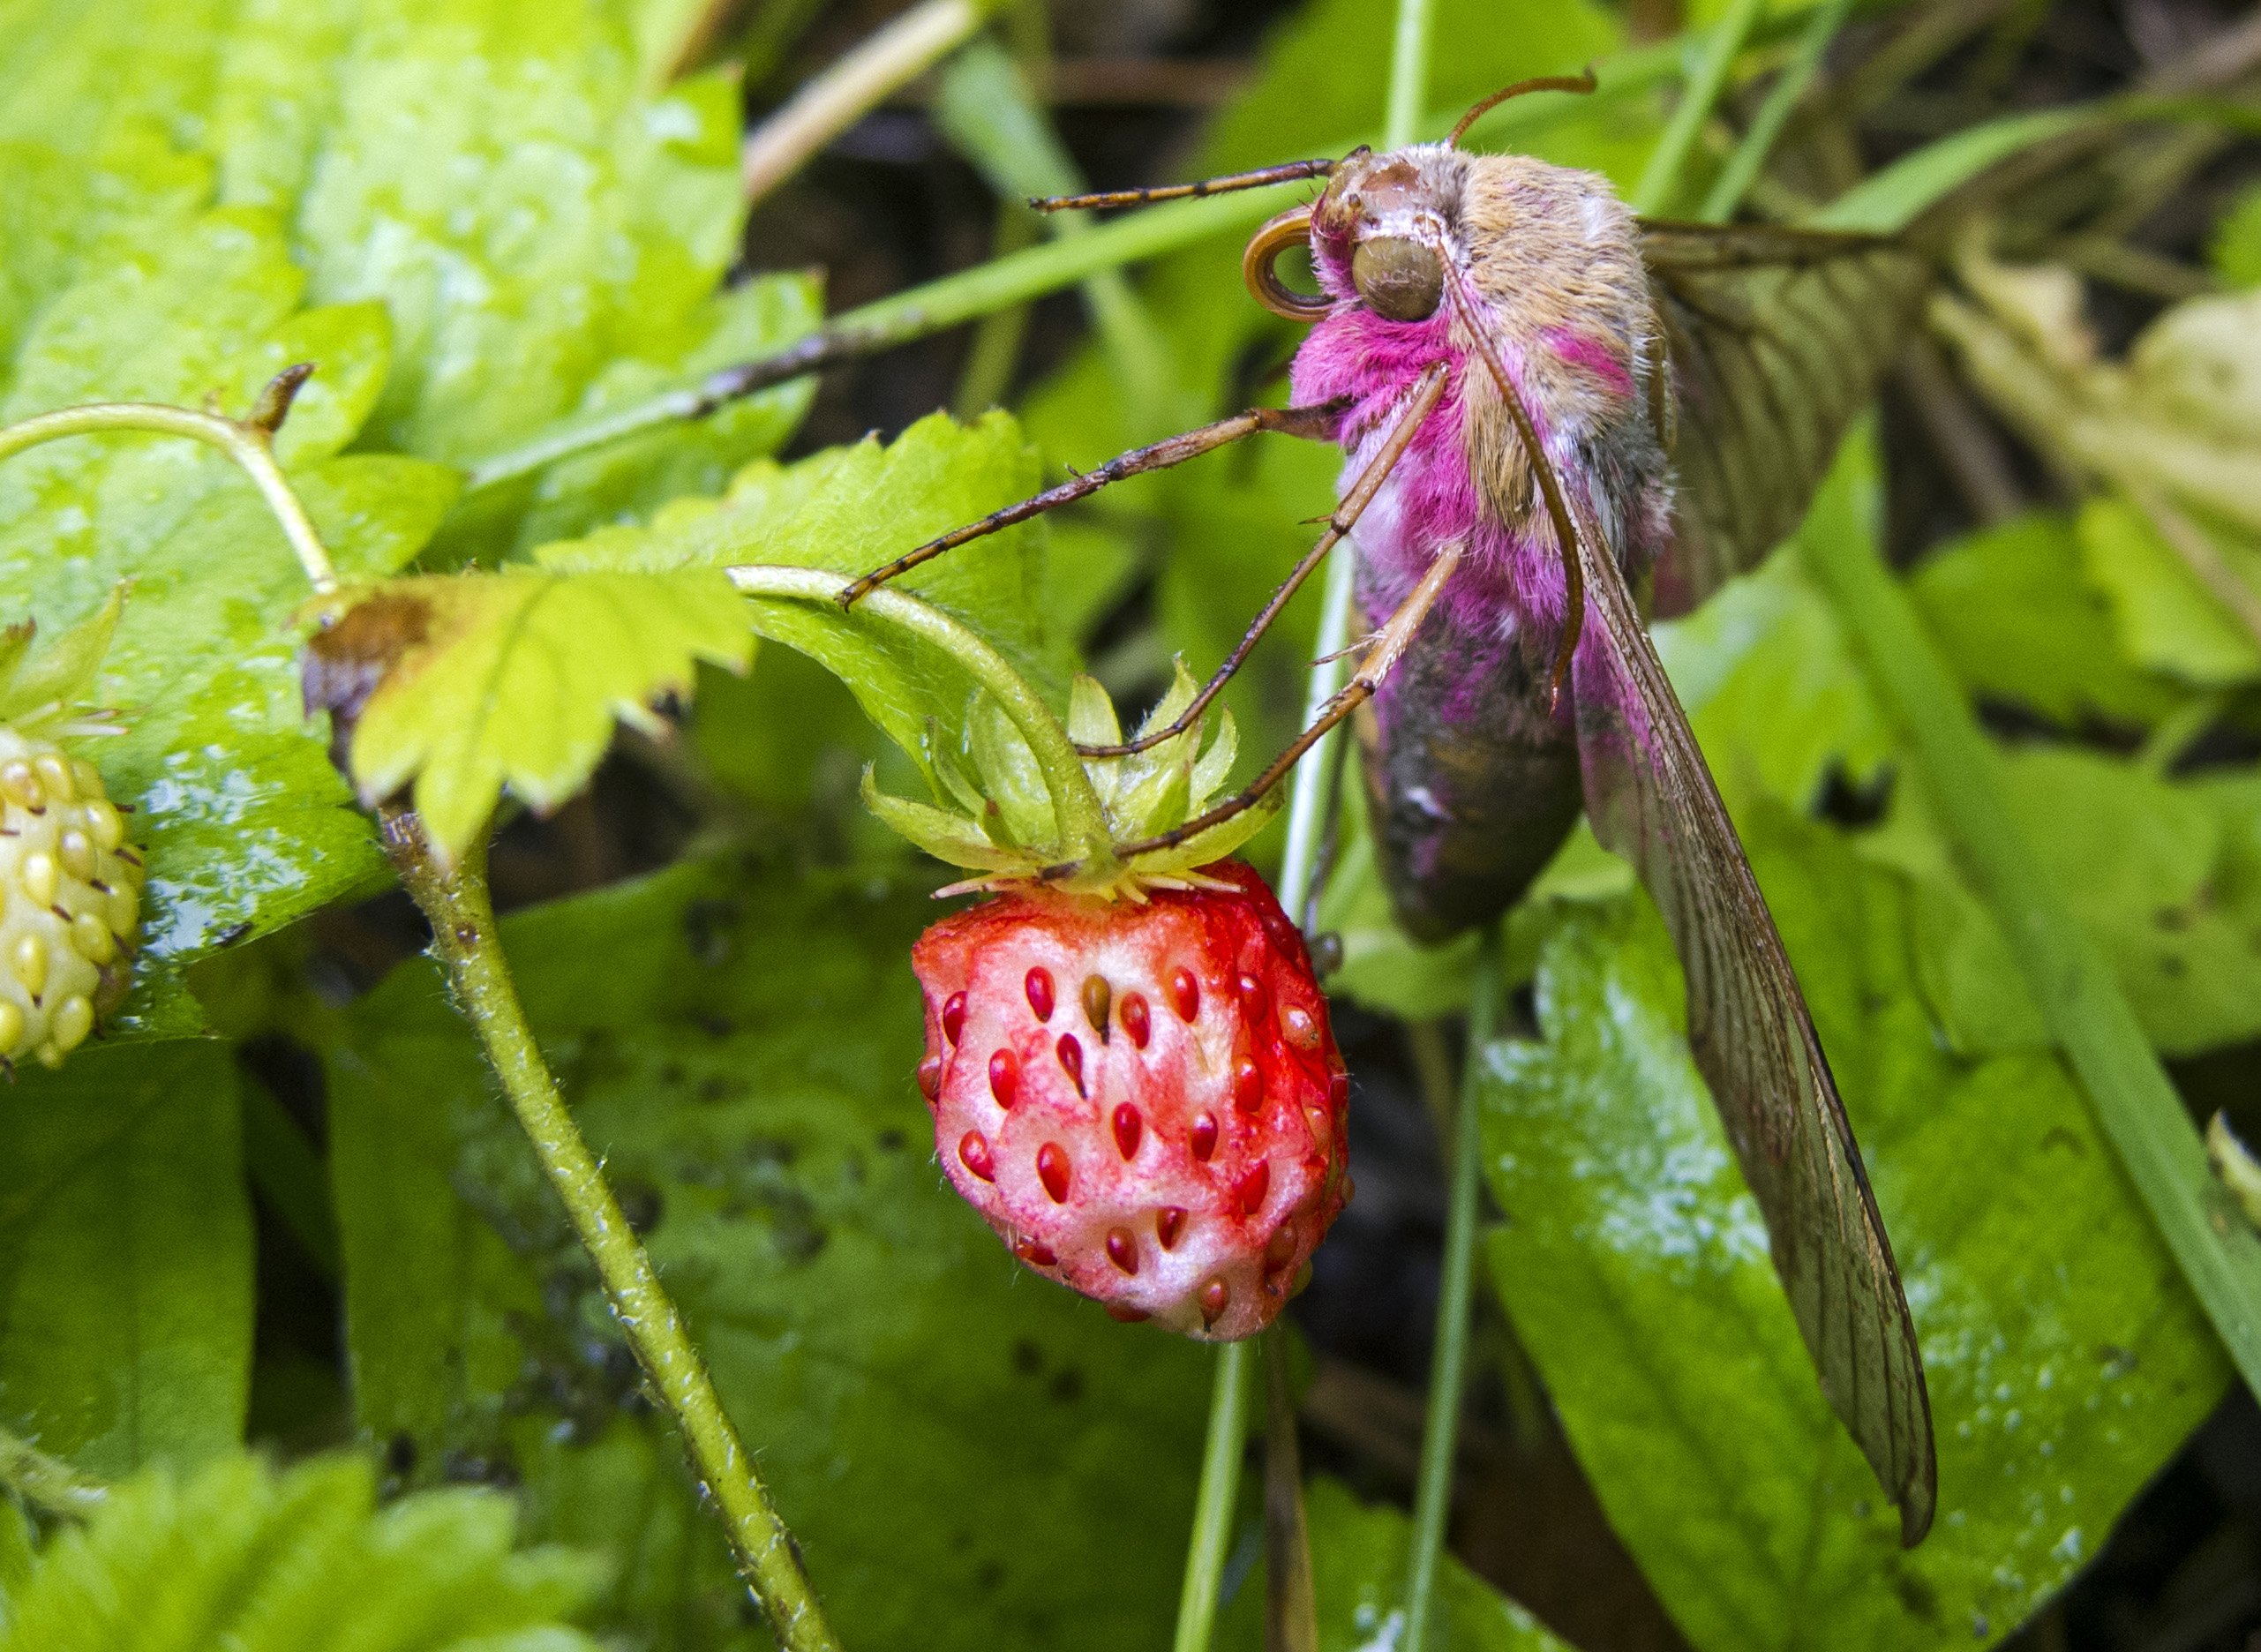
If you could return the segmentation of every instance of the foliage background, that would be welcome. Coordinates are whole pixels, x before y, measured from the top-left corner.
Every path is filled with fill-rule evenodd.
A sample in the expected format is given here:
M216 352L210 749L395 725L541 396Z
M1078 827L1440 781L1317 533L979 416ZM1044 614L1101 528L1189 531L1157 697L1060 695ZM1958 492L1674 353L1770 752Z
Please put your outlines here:
M938 877L878 832L854 801L867 760L913 791L920 718L958 714L956 683L901 663L865 698L784 646L744 646L653 617L710 612L734 559L860 569L1074 465L1274 395L1291 335L1243 299L1228 237L1157 259L1129 289L1063 297L490 488L467 486L478 461L685 377L765 352L830 312L971 263L1026 231L991 182L1012 165L978 120L973 54L868 117L741 224L735 160L744 109L759 113L890 9L768 0L727 37L727 64L671 78L695 7L623 1L321 0L316 4L0 0L0 419L99 397L242 405L277 367L319 370L281 454L350 574L507 567L509 596L467 622L517 638L530 612L567 663L545 683L500 641L492 660L531 673L472 716L458 682L372 725L420 802L473 822L506 780L548 816L517 814L495 852L507 942L550 1059L711 1363L850 1646L1153 1645L1168 1631L1208 1384L1198 1350L1115 1324L1023 1274L945 1190L909 1082L919 1032L905 951ZM1454 1645L2227 1648L2261 1623L2261 1443L2249 1400L2092 1123L1807 568L1803 544L1864 537L1905 579L2008 757L2011 800L2198 1114L2261 1091L2261 649L2124 497L1994 410L1988 383L1906 374L1850 445L1800 539L1660 639L1814 1003L1907 1273L1940 1420L1943 1513L1930 1542L1905 1557L1822 1403L1680 1033L1679 976L1647 901L1589 839L1577 840L1516 919L1511 1025L1478 1063L1490 1228L1449 1633ZM0 1500L0 1645L126 1644L72 1587L165 1588L177 1618L246 1644L362 1612L402 1645L760 1647L755 1624L590 1274L440 987L318 730L301 717L296 673L304 588L254 494L217 454L138 436L39 449L0 466L0 592L58 629L132 579L103 686L132 730L97 755L152 857L149 947L119 1038L0 1091L0 1425L89 1479L130 1483L118 1512L75 1536L67 1519ZM1457 1017L1466 959L1413 953L1388 927L1355 815L1321 910L1354 1058L1358 1198L1296 1314L1307 1338L1309 1491L1327 1643L1386 1644L1404 1530L1440 1218L1431 1130L1397 1019ZM1997 297L1994 321L2128 424L2251 458L2257 151L2191 129L2130 132L1999 204L2000 258L2084 272L2087 332L2047 302ZM1121 490L941 566L921 587L1055 691L1086 663L1120 697L1151 699L1181 652L1215 660L1294 557L1331 487L1333 456L1261 443ZM1106 183L1332 153L1378 122L1389 10L1362 0L1053 9L1056 113L1070 163ZM1909 4L1864 13L1832 58L1835 102L1792 131L1769 210L1992 114L2100 94L2242 36L2202 4ZM1432 107L1563 70L1679 24L1663 8L1439 0ZM2231 305L2230 387L2098 377L2176 304ZM1662 103L1632 98L1519 134L1532 151L1630 183L1655 141ZM1284 740L1303 692L1306 606L1231 693L1245 750ZM244 1557L313 1533L302 1600L247 1589ZM680 735L612 732L605 707L670 687ZM1253 1645L1252 1503L1241 1521L1227 1633ZM2261 570L2251 522L2206 523L2237 577ZM600 609L652 620L627 641L579 648Z

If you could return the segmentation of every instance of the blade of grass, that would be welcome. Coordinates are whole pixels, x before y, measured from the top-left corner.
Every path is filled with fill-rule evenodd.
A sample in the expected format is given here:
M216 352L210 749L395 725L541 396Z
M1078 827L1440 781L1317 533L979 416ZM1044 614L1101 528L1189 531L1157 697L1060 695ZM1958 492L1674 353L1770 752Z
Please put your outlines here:
M1747 131L1707 195L1697 216L1705 222L1724 222L1731 218L1791 116L1804 96L1830 43L1852 11L1853 0L1823 0L1814 11L1789 62L1784 65Z
M1886 569L1868 533L1802 537L1801 553L1826 594L1874 693L1903 731L1929 801L1979 897L1994 913L2046 1024L2085 1090L2096 1116L2190 1285L2248 1385L2261 1390L2261 1242L2209 1171L2205 1148L2112 972L2033 854L2008 805L1999 760L1902 586Z
M1641 214L1658 214L1672 201L1694 140L1718 101L1735 61L1748 42L1766 0L1732 0L1728 12L1709 38L1700 64L1676 106L1633 194L1632 204Z

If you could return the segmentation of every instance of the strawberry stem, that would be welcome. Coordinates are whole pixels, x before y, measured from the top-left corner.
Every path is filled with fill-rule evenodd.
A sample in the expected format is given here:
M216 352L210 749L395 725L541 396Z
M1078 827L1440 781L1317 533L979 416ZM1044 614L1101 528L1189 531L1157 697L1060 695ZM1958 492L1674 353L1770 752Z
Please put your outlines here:
M1115 866L1111 835L1099 795L1060 719L1003 657L966 626L915 597L883 586L863 595L852 612L909 631L948 653L996 701L1025 741L1048 785L1063 860L1079 861L1087 874L1102 876ZM744 595L796 598L836 607L845 585L838 574L810 568L740 565L726 571Z
M1227 1342L1220 1349L1191 1545L1183 1580L1173 1652L1209 1652L1238 1487L1246 1430L1249 1362L1252 1341Z
M51 440L75 435L120 431L139 431L188 438L221 450L246 471L276 518L317 594L328 594L338 583L334 568L304 507L273 456L272 439L304 372L295 369L278 376L245 421L164 404L122 402L93 404L56 410L0 427L0 460Z
M1406 1621L1399 1652L1423 1652L1450 1508L1470 1318L1479 1162L1477 1075L1484 1049L1493 1036L1500 982L1500 934L1496 927L1484 933L1472 978L1468 1035L1457 1100L1449 1174L1447 1219L1421 1464L1416 1489L1406 1600Z
M456 1006L474 1030L516 1116L597 1273L608 1302L652 1389L676 1423L695 1471L721 1513L736 1567L785 1652L838 1652L838 1646L803 1569L797 1548L777 1513L682 1322L558 1090L531 1033L500 946L485 879L484 842L450 867L434 852L413 810L389 806L379 815L384 845L405 887L429 920Z

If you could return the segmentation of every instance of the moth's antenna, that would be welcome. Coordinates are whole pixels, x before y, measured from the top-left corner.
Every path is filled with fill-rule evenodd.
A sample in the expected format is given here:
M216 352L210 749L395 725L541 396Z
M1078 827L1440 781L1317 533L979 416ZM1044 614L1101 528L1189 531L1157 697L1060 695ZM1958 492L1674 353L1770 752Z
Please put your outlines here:
M1590 67L1578 76L1554 76L1534 78L1509 85L1481 100L1462 116L1446 139L1446 147L1455 148L1467 131L1485 114L1505 101L1525 94L1544 91L1559 91L1589 95L1596 90L1597 82Z
M1202 197L1330 174L1341 163L1330 158L1288 162L1246 172L1218 176L1187 184L1048 198L1029 198L1028 206L1040 212L1135 206L1175 199Z

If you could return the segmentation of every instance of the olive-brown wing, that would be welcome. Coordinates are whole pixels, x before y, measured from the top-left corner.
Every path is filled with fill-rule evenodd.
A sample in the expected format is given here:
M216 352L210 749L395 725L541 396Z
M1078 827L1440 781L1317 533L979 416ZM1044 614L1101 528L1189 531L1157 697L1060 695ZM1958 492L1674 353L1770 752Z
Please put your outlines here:
M1769 1228L1772 1255L1827 1396L1900 1510L1904 1543L1915 1543L1930 1526L1935 1500L1935 1458L1927 1394L1912 1316L1855 1141L1800 989L1747 860L1627 588L1590 512L1574 505L1587 597L1585 629L1572 671L1588 814L1600 839L1634 864L1664 918L1686 976L1688 1040Z
M1929 260L1901 242L1874 237L1761 226L1719 226L1649 221L1643 223L1643 250L1678 400L1667 420L1679 487L1675 544L1658 565L1655 608L1660 615L1684 612L1732 575L1754 565L1796 528L1848 426L1868 402L1903 338L1929 278Z

